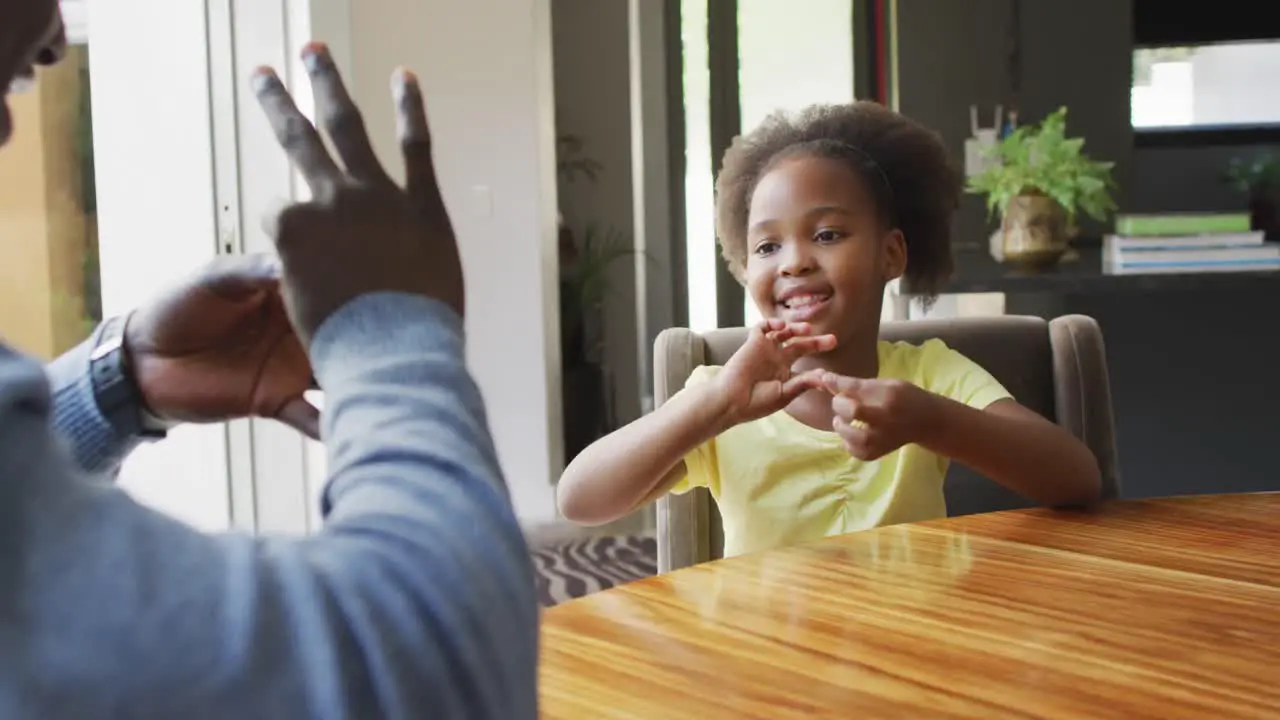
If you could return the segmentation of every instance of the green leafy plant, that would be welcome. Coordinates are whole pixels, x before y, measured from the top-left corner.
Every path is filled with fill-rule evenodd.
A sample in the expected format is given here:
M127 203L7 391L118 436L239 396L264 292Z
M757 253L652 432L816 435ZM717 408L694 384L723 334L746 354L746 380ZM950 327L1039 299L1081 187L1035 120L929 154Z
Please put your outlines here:
M1280 159L1274 153L1264 153L1247 160L1243 158L1232 158L1224 175L1226 182L1239 191L1250 196L1267 194L1280 189Z
M602 229L594 224L588 224L581 235L579 253L568 279L581 308L594 308L602 303L610 290L608 272L615 262L636 252L630 245L625 233L613 227Z
M968 192L987 195L988 212L1003 214L1013 199L1023 195L1044 195L1056 200L1066 212L1068 220L1073 224L1079 212L1100 221L1117 208L1111 194L1115 187L1111 172L1115 163L1092 160L1083 153L1084 139L1066 137L1066 107L1061 107L1037 125L1019 127L993 147L988 157L994 161L990 167L968 181Z
M557 137L557 174L559 178L568 183L573 183L579 175L594 183L603 169L599 162L583 153L585 143L581 137L571 134L565 134Z
M577 251L573 262L562 275L562 329L570 330L580 325L588 314L597 312L613 288L610 278L610 272L614 264L639 252L633 247L627 234L614 227L603 228L595 224L588 224L577 237ZM592 338L583 349L590 358L596 356L603 338Z

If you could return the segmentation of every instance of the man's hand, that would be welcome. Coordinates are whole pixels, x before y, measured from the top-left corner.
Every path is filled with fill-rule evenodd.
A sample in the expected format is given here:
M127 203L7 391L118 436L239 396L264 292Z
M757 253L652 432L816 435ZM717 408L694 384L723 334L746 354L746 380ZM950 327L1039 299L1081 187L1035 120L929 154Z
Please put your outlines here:
M865 379L842 376L834 373L826 373L821 380L823 386L832 394L833 428L843 439L847 449L852 456L865 461L875 460L896 450L908 443L919 442L934 417L936 396L913 384L897 380Z
M464 309L463 278L456 239L436 181L423 98L416 78L407 71L398 71L393 80L400 141L406 169L406 186L403 190L392 181L375 156L360 112L350 97L325 46L314 43L303 50L303 60L311 78L318 122L331 140L338 157L330 156L315 126L302 115L280 80L270 69L259 69L253 80L257 96L285 151L311 187L314 200L290 206L277 217L272 233L283 264L283 295L291 320L306 346L327 317L360 295L382 291L412 293L441 300L461 314Z
M147 410L164 420L192 422L217 422L251 415L277 419L314 438L318 438L319 412L302 397L311 384L312 373L308 359L287 318L279 291L279 266L271 257L258 255L221 258L133 313L125 329L125 346Z

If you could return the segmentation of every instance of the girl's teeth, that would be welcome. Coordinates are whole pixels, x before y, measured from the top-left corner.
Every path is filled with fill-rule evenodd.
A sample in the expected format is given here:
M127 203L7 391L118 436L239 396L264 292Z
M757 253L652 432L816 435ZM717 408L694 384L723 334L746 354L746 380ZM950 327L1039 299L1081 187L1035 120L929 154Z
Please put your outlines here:
M812 295L791 297L786 304L788 308L796 308L820 302L822 298Z

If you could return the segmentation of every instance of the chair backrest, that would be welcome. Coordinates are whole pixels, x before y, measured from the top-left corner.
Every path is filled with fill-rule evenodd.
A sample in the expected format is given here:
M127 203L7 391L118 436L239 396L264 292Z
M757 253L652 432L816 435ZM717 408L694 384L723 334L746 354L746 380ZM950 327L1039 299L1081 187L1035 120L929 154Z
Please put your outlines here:
M1120 484L1108 374L1101 330L1092 318L1072 314L1049 321L1037 317L1009 316L892 322L881 324L881 339L917 343L936 337L985 368L1022 404L1071 431L1093 451L1101 468L1104 497L1118 497ZM658 501L659 570L663 572L718 558L724 542L718 511L707 490L700 488L683 495L666 495ZM721 329L702 334L679 328L663 331L655 342L655 402L661 404L681 389L694 369L701 365L723 365L746 340L746 328ZM1018 508L1030 505L1022 497L954 462L945 479L944 489L949 516Z

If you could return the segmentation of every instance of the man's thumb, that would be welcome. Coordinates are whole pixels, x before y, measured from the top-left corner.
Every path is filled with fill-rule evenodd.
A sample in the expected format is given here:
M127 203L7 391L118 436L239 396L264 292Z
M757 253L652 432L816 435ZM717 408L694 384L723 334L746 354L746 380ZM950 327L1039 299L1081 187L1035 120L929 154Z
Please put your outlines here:
M320 411L304 397L298 396L282 407L275 419L297 430L313 440L320 440Z

